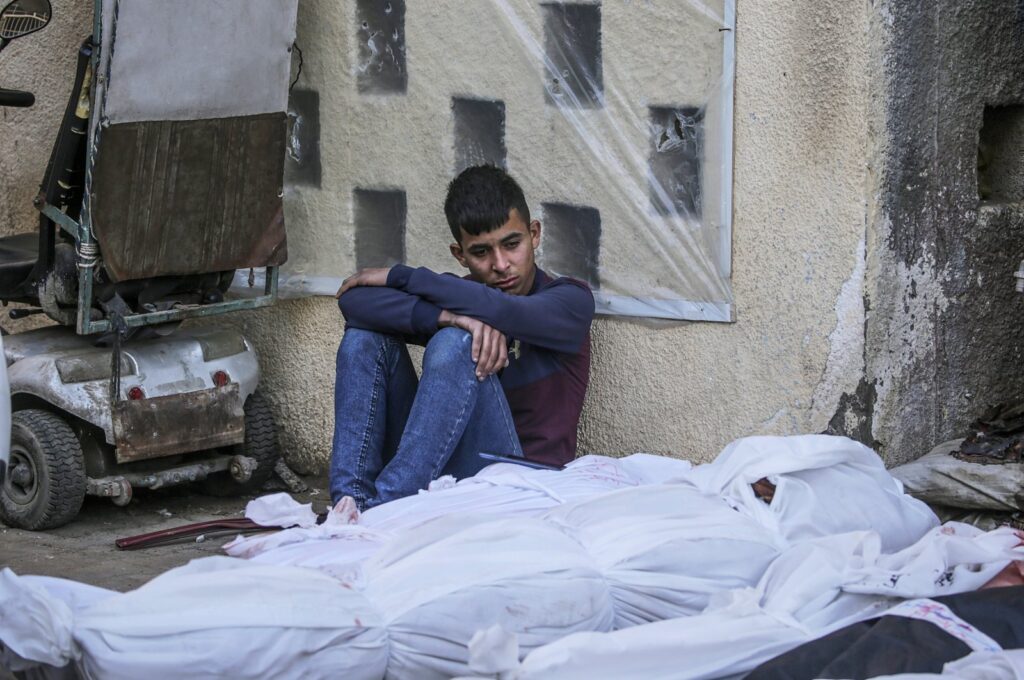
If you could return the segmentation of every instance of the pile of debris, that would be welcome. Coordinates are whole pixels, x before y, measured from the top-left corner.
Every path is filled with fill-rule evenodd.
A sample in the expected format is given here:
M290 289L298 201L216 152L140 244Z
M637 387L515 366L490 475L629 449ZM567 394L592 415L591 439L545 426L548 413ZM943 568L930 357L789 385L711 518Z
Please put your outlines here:
M972 423L968 437L943 443L918 460L891 470L892 475L902 481L907 492L930 505L943 521L954 520L969 523L985 530L1003 525L1024 528L1024 415L1024 403L1014 405L1001 405L990 408L979 419Z
M953 455L960 460L984 464L1024 463L1024 402L1016 405L1001 404L989 409L977 420L971 424L971 432Z

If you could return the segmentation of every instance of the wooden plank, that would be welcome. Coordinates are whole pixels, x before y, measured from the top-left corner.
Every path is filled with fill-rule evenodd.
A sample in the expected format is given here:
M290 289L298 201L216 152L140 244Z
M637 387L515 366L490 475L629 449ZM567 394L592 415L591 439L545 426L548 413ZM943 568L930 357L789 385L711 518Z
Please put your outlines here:
M171 275L195 274L283 264L287 255L282 203L287 116L282 112L254 116L188 121L161 121L115 124L103 130L94 175L92 204L94 229L108 274L116 281Z

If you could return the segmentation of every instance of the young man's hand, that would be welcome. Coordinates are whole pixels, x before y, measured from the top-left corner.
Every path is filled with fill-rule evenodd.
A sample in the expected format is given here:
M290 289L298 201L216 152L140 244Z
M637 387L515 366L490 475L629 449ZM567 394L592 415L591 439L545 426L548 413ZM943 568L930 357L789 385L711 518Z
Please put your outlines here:
M492 327L474 318L455 314L444 309L438 319L438 327L455 327L460 328L470 333L472 337L472 357L476 364L476 373L478 380L482 380L502 369L508 365L506 336Z
M339 298L351 288L359 286L386 286L390 268L370 268L360 270L355 274L345 279L334 297Z

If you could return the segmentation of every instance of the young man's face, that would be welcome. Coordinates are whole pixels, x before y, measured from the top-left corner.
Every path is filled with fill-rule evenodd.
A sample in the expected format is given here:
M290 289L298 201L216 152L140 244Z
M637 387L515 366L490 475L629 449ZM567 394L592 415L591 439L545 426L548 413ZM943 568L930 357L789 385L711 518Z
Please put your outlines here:
M462 265L470 270L472 277L488 286L497 288L512 295L526 295L532 288L536 273L534 257L535 249L539 247L541 226L538 220L526 224L514 208L509 214L508 221L498 229L474 236L461 229L459 243L450 245L452 254Z

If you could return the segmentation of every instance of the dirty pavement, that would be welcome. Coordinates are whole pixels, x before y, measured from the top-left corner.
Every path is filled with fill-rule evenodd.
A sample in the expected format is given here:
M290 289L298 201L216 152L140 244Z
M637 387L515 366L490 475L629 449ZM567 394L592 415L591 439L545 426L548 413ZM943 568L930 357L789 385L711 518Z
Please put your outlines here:
M220 554L220 549L233 535L209 536L198 542L194 539L135 551L119 551L114 546L115 539L210 520L243 517L246 503L251 497L217 497L201 494L194 489L179 487L137 494L129 506L120 508L101 498L88 497L76 521L49 532L33 532L9 528L0 523L0 567L9 567L17 573L62 577L122 592L138 587L162 572L197 558ZM316 489L325 488L326 479L307 477L305 481L310 490L291 495L301 503L313 503L314 510L321 511L328 501L327 494Z

